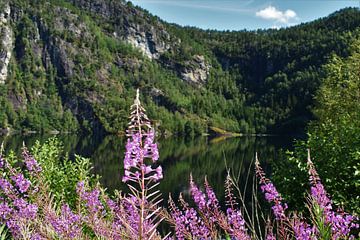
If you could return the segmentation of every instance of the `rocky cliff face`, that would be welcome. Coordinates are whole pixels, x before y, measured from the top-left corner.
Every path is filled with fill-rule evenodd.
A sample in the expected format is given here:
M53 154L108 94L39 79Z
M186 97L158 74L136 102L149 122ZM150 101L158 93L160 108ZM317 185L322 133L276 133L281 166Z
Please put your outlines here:
M113 32L109 32L115 37L129 43L133 46L141 51L144 55L150 59L158 60L161 55L169 51L177 51L181 42L179 38L170 35L162 22L158 19L150 16L128 4L122 1L109 1L97 0L93 1L87 0L74 0L74 4L95 14L100 14L106 22L115 23L114 25ZM191 58L190 58L183 64L172 63L170 69L178 73L178 76L185 81L194 85L206 83L211 65L206 62L203 56L195 55Z
M146 56L151 59L158 59L160 55L170 49L171 41L170 36L163 25L159 21L155 21L141 11L138 10L127 4L123 1L107 1L97 0L93 1L87 0L75 0L74 4L95 14L103 16L104 21L113 23L113 30L112 35L117 38L125 41L137 48Z
M0 16L1 24L0 84L4 84L9 77L13 78L17 76L9 76L10 60L14 57L14 66L21 71L25 72L29 79L18 79L19 89L14 89L9 85L7 98L15 111L29 112L33 105L41 111L45 110L42 104L53 100L59 105L55 108L59 115L57 118L64 118L65 111L70 110L80 124L92 131L103 130L103 124L98 116L109 99L104 92L115 91L119 94L123 91L123 84L114 79L113 73L114 69L121 69L128 74L138 71L142 67L141 63L147 60L137 57L124 55L120 52L107 52L108 56L98 55L100 41L106 41L115 46L120 45L128 49L127 43L131 45L147 59L155 61L172 46L170 36L161 22L138 10L122 1L99 1L75 0L70 2L81 11L74 11L61 4L58 5L47 3L38 8L36 3L30 3L28 9L22 7L22 1L17 1L5 4ZM48 92L47 88L54 83L55 92ZM95 25L106 25L111 27L105 29ZM53 82L48 82L47 76L53 76ZM108 126L106 131L114 131L112 126ZM29 63L33 65L31 69L26 68ZM101 49L108 48L102 44ZM85 19L84 14L89 14ZM28 128L34 128L31 124ZM97 19L95 23L92 18ZM16 31L17 35L12 34Z
M189 83L196 85L204 85L207 81L210 71L211 65L206 62L204 56L199 55L195 55L192 60L186 61L184 66L181 70L180 74L181 74L182 79Z
M9 106L9 110L24 115L24 119L7 117L5 121L0 123L0 128L6 128L17 123L25 126L30 129L48 127L54 130L61 130L62 126L61 122L76 121L81 125L92 131L103 130L111 132L123 127L108 125L104 124L104 117L118 121L126 116L115 116L113 111L117 112L124 107L114 105L109 113L109 107L113 95L123 94L125 89L124 82L117 79L119 73L135 82L138 81L134 75L145 70L149 65L162 66L174 73L173 78L177 76L192 85L202 85L206 83L210 67L203 56L197 55L191 57L181 64L167 65L160 60L161 56L171 51L178 51L180 39L170 35L165 26L160 20L122 1L92 0L75 0L62 4L40 3L23 0L16 0L12 2L5 2L1 8L0 15L1 39L0 66L0 84L5 85L7 95L0 96L0 102L5 101ZM169 95L160 88L152 88L157 90L157 97L153 96L153 90L149 93L158 104L167 107L172 111L178 109L171 100ZM74 5L75 9L67 7L69 3ZM42 126L42 122L48 122L48 126ZM135 52L140 52L142 56L138 56ZM38 123L36 118L42 118ZM53 124L54 118L58 123ZM48 117L48 121L43 120Z
M170 48L170 44L167 44L166 41L169 41L170 38L168 33L164 29L161 34L166 40L162 41L156 30L152 26L148 31L144 31L139 24L134 26L130 26L126 31L127 33L124 39L129 43L143 52L145 56L151 59L158 59L162 53L166 52Z
M13 34L12 30L10 26L10 17L11 11L10 6L8 2L6 2L2 4L4 5L0 8L0 84L4 84L6 79L7 79L8 73L8 66L12 55L13 41Z

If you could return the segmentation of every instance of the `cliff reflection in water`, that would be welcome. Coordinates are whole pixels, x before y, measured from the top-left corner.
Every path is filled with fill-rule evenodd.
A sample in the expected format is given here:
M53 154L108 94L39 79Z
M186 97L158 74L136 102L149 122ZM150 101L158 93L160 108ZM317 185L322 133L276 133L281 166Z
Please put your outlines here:
M207 176L208 180L218 196L220 201L224 201L224 181L227 173L227 169L231 169L232 173L238 180L240 186L244 188L248 171L251 180L253 173L253 166L250 166L254 158L255 152L258 152L260 160L265 168L269 162L277 159L277 153L279 148L290 148L292 137L285 137L242 137L226 139L210 139L206 137L202 137L194 139L184 138L171 138L158 140L160 154L160 158L159 162L162 166L164 171L164 177L159 187L166 199L170 191L176 198L181 191L186 196L188 195L189 181L189 176L191 172L194 178L199 185L203 185L204 177ZM75 153L92 159L95 173L101 176L101 182L110 191L117 189L125 191L127 190L126 186L121 182L121 177L123 173L123 160L126 140L124 137L112 136L107 136L103 137L97 136L62 135L57 137L63 142L65 151L73 158ZM5 148L8 152L11 148L19 154L23 140L28 146L32 146L36 140L43 142L51 136L45 136L31 135L27 136L16 135L5 137L0 135L0 142L4 142ZM248 183L248 190L251 190L251 183Z

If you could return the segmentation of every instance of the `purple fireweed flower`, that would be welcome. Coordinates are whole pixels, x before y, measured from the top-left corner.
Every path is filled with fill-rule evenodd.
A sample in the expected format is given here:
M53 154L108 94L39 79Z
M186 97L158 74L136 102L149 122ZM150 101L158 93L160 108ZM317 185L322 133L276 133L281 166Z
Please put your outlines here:
M170 212L172 216L175 221L175 230L177 239L210 239L211 232L204 222L198 214L198 213L195 209L190 207L184 200L181 193L179 199L183 207L183 210L179 210L171 198L171 195L169 198Z
M26 167L29 171L33 173L37 173L42 171L42 169L38 163L35 159L29 152L25 146L22 153Z
M17 237L19 235L20 231L19 219L15 216L17 215L13 215L7 222L6 220L6 225L9 229L13 237Z
M185 210L184 218L187 230L190 231L192 236L196 239L207 239L210 237L210 233L209 229L205 226L203 222L197 214L196 210L193 208L189 208Z
M132 168L136 169L140 169L147 175L149 180L158 181L163 178L161 165L154 170L151 166L147 166L144 161L145 158L148 158L155 162L158 160L159 156L157 145L156 143L153 143L154 139L154 133L151 129L147 134L144 144L142 142L142 138L140 133L134 133L128 141L126 145L126 151L124 160L124 164L125 174L122 179L123 182L132 181L137 182L143 175L137 170L134 171Z
M10 231L12 235L17 240L19 236L23 227L27 226L27 224L37 217L37 214L38 208L36 204L32 204L28 203L25 199L21 198L16 198L12 203L14 207L11 211L11 213L8 217L7 215L6 224Z
M209 184L206 178L205 179L205 189L207 197L207 204L206 202L207 207L212 209L216 211L220 211L219 208L219 202L217 198L215 193Z
M276 203L275 204L275 205L271 207L275 216L275 217L277 220L281 220L286 218L285 211L288 207L286 203L284 204L280 203L282 202L278 202Z
M157 197L155 191L151 194L147 191L152 188L151 183L156 182L163 178L162 170L161 166L156 168L152 168L151 164L157 161L159 158L158 148L156 143L154 143L155 135L144 109L141 104L139 96L139 90L137 90L136 98L130 108L131 113L127 131L126 132L128 137L124 159L124 175L121 180L126 183L131 182L138 183L137 187L129 185L134 195L138 196L135 201L123 208L126 215L125 219L132 221L137 218L134 224L130 224L132 234L137 232L139 237L145 239L152 235L155 217L147 210L148 206L156 207L156 205L160 202L152 203L151 200Z
M118 219L122 222L125 223L126 226L130 226L131 230L131 234L134 234L134 236L138 236L140 232L139 225L141 218L140 212L139 210L139 206L141 203L141 199L137 199L136 197L132 196L133 197L128 197L123 199L123 201L121 201L121 207L119 207L123 209L123 214L119 215L118 214ZM154 225L153 221L145 216L145 217L142 223L142 228L141 230L145 239L148 239L151 233L150 229L154 229ZM123 219L119 219L120 217ZM147 202L144 203L147 204Z
M145 113L145 110L142 106L139 97L139 90L138 90L133 104L130 108L131 113L129 125L127 131L127 137L128 135L124 160L124 166L125 174L122 179L123 182L133 181L134 182L152 181L156 182L163 178L162 169L160 166L154 169L149 165L146 164L146 159L151 160L154 164L159 158L159 154L157 144L154 142L155 138L155 132L151 127L150 122ZM140 187L142 188L142 183Z
M35 218L38 210L38 206L35 204L31 204L22 198L18 198L20 199L15 199L13 202L14 207L18 208L17 209L17 216L20 218L27 219L31 219Z
M13 193L14 187L13 189L13 185L10 182L3 178L0 178L0 186L3 191L6 195L11 195L9 194Z
M231 208L228 208L226 212L227 214L227 218L228 222L231 226L231 232L229 233L231 237L233 237L236 239L240 239L249 240L251 239L247 232L245 225L245 221L242 215L240 210L235 210Z
M84 187L85 185L84 181L81 181L77 183L76 190L80 197L82 197L83 192L85 191Z
M311 187L311 195L319 206L320 207L324 210L326 214L330 211L332 210L332 203L326 192L324 187L320 181L319 180L316 184Z
M64 204L61 209L61 215L57 216L50 214L47 218L50 223L53 227L55 231L59 236L70 239L77 238L81 235L81 217L78 215L73 213L70 208L67 204Z
M127 198L122 201L122 207L124 208L125 214L124 213L126 221L131 227L134 232L134 234L138 234L138 226L140 221L140 217L136 204L138 201L135 199L131 198L129 199Z
M176 239L182 240L186 239L185 238L184 232L187 231L184 223L185 221L185 217L180 213L174 212L170 214L175 221L175 231Z
M85 189L84 183L83 181L79 181L77 185L77 192L81 200L85 202L85 205L92 214L94 214L104 209L104 207L99 199L100 195L100 190L96 188L91 191L92 192L87 192Z
M332 239L341 239L345 237L345 236L349 236L351 229L358 229L360 224L356 224L357 218L349 214L343 212L337 211L339 212L332 212L328 213L325 220L331 224L332 235L333 233ZM354 236L350 236L350 239L354 238Z
M151 166L144 166L146 165L142 166L141 168L145 173L146 174L147 174L153 171L153 170Z
M154 143L155 132L152 130L150 130L147 134L147 136L144 142L144 157L149 158L151 158L153 162L155 162L159 159L159 155L158 148L156 143Z
M94 190L88 193L86 197L87 203L86 205L89 207L90 211L95 212L97 212L103 209L104 208L102 204L99 199L100 194L100 190L98 189L94 189Z
M15 184L18 188L21 193L26 193L29 188L31 183L30 182L30 181L25 178L22 173L18 173L18 174L11 177L11 178L15 183Z
M8 204L7 202L0 202L0 222L2 222L7 219L10 215L12 211L12 209Z
M151 176L154 181L158 181L162 179L163 177L162 171L162 167L160 166L158 166L155 170L153 175Z
M294 217L294 222L293 220L292 226L294 233L295 239L298 240L313 240L317 239L315 236L315 228L302 221L296 217Z
M205 179L204 185L207 198L207 200L206 205L207 209L204 213L205 215L209 220L209 222L219 225L220 227L226 231L230 231L229 228L229 224L226 216L220 209L219 201L218 200L214 191L208 182L206 176Z
M24 218L29 219L31 219L35 218L38 211L38 206L35 204L29 204L24 208L19 210L19 215Z
M110 210L114 212L117 210L117 206L116 202L109 198L107 198L106 201L106 203Z
M86 191L84 182L82 181L77 184L77 193L81 201L85 206L87 211L87 215L82 218L83 221L90 225L95 234L99 237L104 237L105 239L109 239L111 234L108 227L103 219L107 213L100 199L100 189L96 188L90 191ZM65 206L64 210L68 209L69 214L70 214L69 209ZM75 217L75 215L71 215L71 216Z
M319 177L314 165L313 164L310 158L310 154L308 151L308 162L307 162L309 169L309 179L311 186L311 195L312 197L319 206L324 212L325 216L329 214L332 210L332 203Z
M192 176L190 176L190 191L192 195L194 202L196 203L200 210L202 210L202 211L206 209L206 203L207 203L205 194L201 191L199 189L195 183L194 182L192 178Z
M268 182L261 186L261 191L265 193L265 198L268 202L275 201L280 198L280 196L272 182Z
M285 212L285 211L288 207L287 204L282 202L282 198L271 181L265 177L265 174L258 161L257 156L256 157L255 165L256 169L256 173L259 179L261 191L265 194L265 198L269 203L273 203L272 209L276 219L279 220L284 220L287 218Z
M185 217L182 211L179 210L172 199L170 195L168 200L170 209L170 213L172 217L175 221L175 232L176 238L180 240L184 240L186 237L187 232L185 224Z
M132 167L136 167L142 159L141 158L142 154L141 143L141 138L139 133L138 133L133 135L130 137L132 138L127 140L125 156L124 161L124 167L126 170L130 170Z
M309 179L311 186L311 196L317 205L323 210L323 214L325 218L325 223L330 224L332 233L332 239L338 239L349 235L351 230L351 229L355 229L359 228L359 225L354 223L358 220L351 215L343 212L339 210L337 212L333 211L332 202L327 193L322 183L314 165L310 157L310 150L308 150L308 159L307 163L309 170ZM354 237L350 236L350 239Z

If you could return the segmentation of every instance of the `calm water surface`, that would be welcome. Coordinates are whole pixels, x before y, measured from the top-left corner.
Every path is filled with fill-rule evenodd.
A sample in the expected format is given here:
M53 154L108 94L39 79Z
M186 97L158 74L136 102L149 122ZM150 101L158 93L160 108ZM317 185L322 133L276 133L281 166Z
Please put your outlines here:
M165 198L167 198L169 192L176 196L181 192L188 196L189 183L188 185L190 172L197 183L202 184L205 176L213 187L220 200L224 200L224 190L223 185L227 173L227 169L230 169L234 175L239 176L239 185L244 187L247 174L250 170L251 175L254 167L250 164L254 161L255 152L258 152L259 158L265 169L269 171L269 162L278 160L278 150L281 148L287 149L291 148L293 136L277 136L275 137L241 137L225 139L211 139L207 137L202 137L194 139L180 138L176 138L158 139L160 155L159 163L163 166L164 177L159 187ZM103 137L93 136L88 136L82 137L75 135L56 136L63 142L65 151L73 158L74 154L80 155L90 158L93 164L95 173L100 175L102 184L111 192L116 189L125 190L127 189L121 181L123 173L123 161L126 138L115 136L107 136ZM0 136L0 142L4 142L6 151L13 150L19 153L23 142L29 147L33 145L37 139L43 142L51 136L44 136L32 135L26 136L15 135L7 137Z

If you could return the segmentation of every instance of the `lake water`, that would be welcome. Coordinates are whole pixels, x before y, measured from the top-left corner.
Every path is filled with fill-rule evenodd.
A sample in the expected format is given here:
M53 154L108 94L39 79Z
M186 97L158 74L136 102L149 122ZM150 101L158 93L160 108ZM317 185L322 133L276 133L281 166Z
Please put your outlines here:
M158 143L160 155L159 163L163 166L164 177L159 187L166 200L169 192L176 196L181 192L188 196L189 183L188 185L190 172L198 184L202 185L205 175L219 198L223 203L224 197L224 182L228 168L237 177L240 187L245 185L248 173L253 177L253 165L250 164L254 161L255 152L257 152L262 165L266 171L270 173L269 162L278 160L278 151L280 148L287 149L291 148L293 136L278 136L274 137L240 137L227 139L202 137L194 139L176 138L159 139ZM124 137L112 136L99 137L95 136L62 135L57 137L63 142L65 151L72 157L77 154L90 158L93 164L95 173L100 175L102 184L111 192L116 189L123 190L127 189L125 185L120 181L123 174L123 160L126 140ZM51 136L44 136L32 135L26 136L15 135L7 137L0 135L0 143L3 141L6 151L12 149L19 153L23 142L29 147L33 145L37 139L43 142Z

